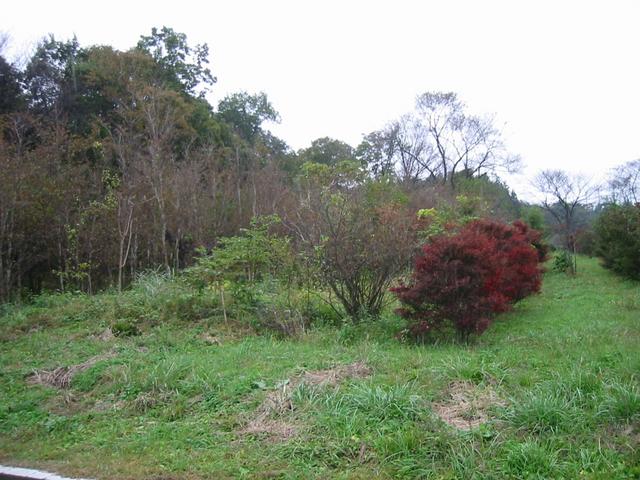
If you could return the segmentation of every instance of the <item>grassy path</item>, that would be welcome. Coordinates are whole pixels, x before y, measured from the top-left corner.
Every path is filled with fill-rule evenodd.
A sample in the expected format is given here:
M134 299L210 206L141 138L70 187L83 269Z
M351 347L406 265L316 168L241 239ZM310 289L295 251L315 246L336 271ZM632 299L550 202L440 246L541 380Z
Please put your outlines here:
M94 297L42 297L26 308L6 308L0 320L0 463L33 467L96 478L462 478L640 478L640 285L617 279L590 260L584 260L578 278L548 274L541 295L525 300L472 344L402 345L387 334L397 320L389 316L373 331L351 328L314 330L298 341L251 336L236 338L215 325L171 321L150 327L139 337L100 339L117 298L107 294ZM61 389L31 383L29 375L35 370L77 365L94 358L72 378L70 387ZM335 366L363 363L371 370L359 375L335 375ZM335 376L332 382L315 381L309 373ZM256 420L264 421L263 429L246 430Z

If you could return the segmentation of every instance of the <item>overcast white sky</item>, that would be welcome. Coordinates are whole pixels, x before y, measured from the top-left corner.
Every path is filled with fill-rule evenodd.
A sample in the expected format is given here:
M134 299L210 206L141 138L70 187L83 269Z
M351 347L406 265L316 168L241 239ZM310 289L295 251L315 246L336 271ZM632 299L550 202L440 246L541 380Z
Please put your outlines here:
M508 179L520 196L527 197L532 193L526 180L542 168L559 168L603 178L609 168L640 157L640 1L512 1L301 1L120 1L101 2L29 0L3 3L0 30L11 34L14 50L25 50L42 35L53 32L61 40L76 34L82 45L109 44L124 50L134 45L141 34L148 34L151 27L167 25L187 34L190 43L209 43L212 69L219 79L209 99L214 103L229 93L241 90L252 92L265 91L282 117L282 123L271 130L296 149L304 147L317 137L330 136L357 146L362 136L413 108L414 97L425 91L456 91L474 113L495 113L512 152L521 154L527 167L521 177Z

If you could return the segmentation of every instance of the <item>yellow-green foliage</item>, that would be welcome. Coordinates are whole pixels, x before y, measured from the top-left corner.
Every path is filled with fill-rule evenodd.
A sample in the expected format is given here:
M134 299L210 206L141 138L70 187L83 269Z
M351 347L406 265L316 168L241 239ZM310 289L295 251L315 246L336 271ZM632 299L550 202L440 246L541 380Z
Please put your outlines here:
M418 218L423 221L425 225L421 232L424 239L428 239L434 236L444 234L479 218L479 214L482 210L483 202L479 197L471 197L463 194L456 196L454 204L443 204L436 208L420 209L417 213Z

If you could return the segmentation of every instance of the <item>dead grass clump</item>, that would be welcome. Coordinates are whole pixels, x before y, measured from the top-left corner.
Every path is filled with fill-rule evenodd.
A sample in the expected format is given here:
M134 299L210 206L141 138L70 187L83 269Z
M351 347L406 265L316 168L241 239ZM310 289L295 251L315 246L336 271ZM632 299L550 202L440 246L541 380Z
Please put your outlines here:
M285 441L295 436L299 432L300 428L298 424L281 419L266 418L259 416L248 423L239 433L243 435L266 435L268 439L274 442L278 442Z
M95 356L80 364L64 367L59 367L52 370L37 370L28 377L27 381L32 384L37 384L55 387L56 388L65 389L69 388L71 382L74 376L83 371L91 367L100 361L115 357L116 355L113 351L105 354Z
M50 397L46 402L45 407L47 411L56 415L67 416L73 415L83 411L85 406L78 397L68 390L63 390L61 394Z
M284 382L276 389L268 393L263 401L254 412L255 415L239 433L243 435L252 434L265 434L273 441L284 441L296 435L301 430L299 426L283 417L290 415L295 410L291 398L294 390L302 384L317 386L336 386L347 378L360 378L368 376L372 373L372 369L362 362L355 362L347 365L339 365L330 369L311 371L306 372Z
M344 380L350 378L363 378L371 375L372 369L362 362L355 362L347 365L339 365L330 369L305 372L300 378L298 384L303 383L315 386L336 386Z
M489 420L489 416L488 412L491 406L504 404L489 385L481 388L471 382L465 381L454 381L448 386L446 398L444 401L434 404L433 408L437 415L446 423L456 428L463 430L469 430L475 428Z
M113 333L110 327L107 327L104 331L99 334L96 338L101 341L107 342L112 340L115 339L115 335Z
M209 333L205 332L200 335L199 338L209 345L218 346L222 345L222 342L219 337L213 335Z

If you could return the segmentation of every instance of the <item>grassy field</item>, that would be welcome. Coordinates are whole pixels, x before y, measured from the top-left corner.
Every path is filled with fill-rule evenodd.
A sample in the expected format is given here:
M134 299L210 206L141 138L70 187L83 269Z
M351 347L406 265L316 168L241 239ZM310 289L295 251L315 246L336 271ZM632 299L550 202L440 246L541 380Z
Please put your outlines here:
M503 316L481 337L466 346L450 342L418 346L401 343L392 336L400 321L388 313L374 329L350 326L313 328L296 340L242 333L218 320L179 320L181 308L149 310L145 305L162 295L156 291L88 296L53 295L38 297L29 306L5 306L0 319L0 464L37 467L61 473L104 479L297 478L590 478L617 479L640 478L640 285L621 280L600 268L594 260L583 259L577 278L548 273L541 294L521 302L512 313ZM106 330L123 309L147 317L138 336L112 338Z

